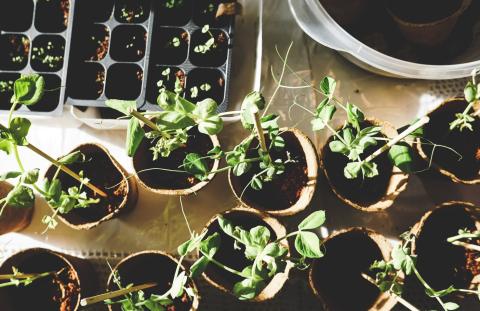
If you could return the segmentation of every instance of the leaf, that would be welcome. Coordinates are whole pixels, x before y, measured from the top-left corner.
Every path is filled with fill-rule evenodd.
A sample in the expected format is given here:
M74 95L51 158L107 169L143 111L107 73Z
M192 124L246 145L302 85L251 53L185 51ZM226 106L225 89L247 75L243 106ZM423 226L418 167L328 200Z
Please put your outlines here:
M202 120L198 123L198 128L199 132L208 135L215 135L219 133L220 133L223 128L223 120L220 116L216 115L215 115Z
M58 162L67 165L72 164L78 162L81 157L84 158L84 155L79 151L75 151L59 159Z
M18 177L22 175L22 172L12 171L8 172L5 173L1 174L0 175L0 181L4 181L8 179L13 179Z
M31 123L28 119L19 117L15 117L17 118L12 119L10 125L10 129L9 127L10 134L17 145L23 146L28 145L28 141L27 141L26 137L28 134L31 124Z
M273 257L275 258L283 256L288 250L288 249L282 246L278 243L269 243L264 249L263 251L264 255Z
M199 276L205 271L208 266L208 265L210 262L208 258L204 256L203 256L198 259L198 260L194 262L190 268L190 276L191 278L195 278Z
M195 108L192 113L202 120L206 119L212 116L216 115L217 110L218 106L214 99L209 98L207 98L197 103Z
M39 169L34 169L24 173L21 179L22 182L26 184L33 184L37 182L39 177Z
M186 275L185 271L181 271L173 281L169 292L170 292L171 297L175 299L176 298L182 296L182 295L184 291L184 286L189 278Z
M336 109L335 105L331 104L329 98L324 98L321 103L317 106L315 114L315 118L312 122L312 126L314 131L322 130L331 119L332 119Z
M199 154L194 153L190 153L188 154L187 154L183 162L183 166L186 171L194 176L198 179L200 180L204 180L209 177L208 176L208 169L207 164L206 164L204 159L201 158Z
M45 81L43 77L37 74L32 74L28 75L23 75L15 81L14 86L14 94L11 101L13 103L17 103L22 104L27 106L36 104L42 97L44 93Z
M414 156L413 151L409 144L405 142L400 142L400 143L393 145L389 150L388 154L389 158L393 165L397 167L402 171L407 173L411 173L414 171L413 166L414 160Z
M327 76L328 77L324 77L320 84L320 89L324 95L329 97L331 98L335 90L336 86L336 82L334 78Z
M251 163L241 162L243 163L239 163L235 165L234 166L232 172L233 172L235 176L240 176L247 172L251 167Z
M241 300L251 300L256 297L265 286L265 283L262 281L256 281L248 278L243 280L240 282L234 284L233 291L234 295L238 297L240 301Z
M143 128L141 126L139 121L135 118L131 118L129 121L127 131L127 135L126 146L127 154L129 157L133 157L138 149L142 141L145 136L145 132Z
M295 247L298 253L305 257L310 258L320 258L324 256L320 249L320 241L318 237L315 233L311 232L301 232L296 236L295 243Z
M265 105L265 100L260 92L253 91L246 96L243 101L241 107L241 121L244 128L249 129L253 127L254 123L254 119L253 114L258 112L264 109Z
M213 159L220 159L225 154L222 150L220 146L215 146L214 148L209 151L208 151L207 155L209 156Z
M476 100L477 94L477 89L475 85L470 81L469 81L466 86L464 90L464 94L466 101L470 103Z
M316 211L312 213L308 216L298 225L298 229L303 230L310 230L318 228L322 225L323 225L326 219L325 211L319 210L321 211Z
M219 248L221 244L221 238L220 234L216 232L208 237L200 243L200 248L201 252L207 254L211 259L215 255Z
M284 138L278 135L276 135L272 141L273 148L277 150L281 150L285 148L285 142Z
M360 130L360 123L364 121L365 120L363 112L356 106L352 104L348 103L347 103L346 107L347 113L347 119L348 121L355 129Z
M6 139L0 139L0 150L4 151L8 156L11 153L13 146L12 142Z
M157 99L157 103L163 110L168 111L175 111L182 114L190 113L194 111L196 107L196 105L177 94L166 89L162 89Z
M114 99L110 99L105 101L106 106L107 106L120 112L127 116L129 116L131 111L135 111L137 110L137 106L136 101L131 101Z
M339 140L334 140L329 143L329 147L332 152L345 154L348 150L347 146Z
M21 185L14 188L9 192L5 198L6 200L7 205L14 207L25 208L29 208L33 206L35 198L33 191L28 187L26 187L22 185Z
M266 246L270 239L270 232L268 228L264 226L257 226L249 230L252 243L259 246L263 248Z
M157 126L162 130L166 130L185 129L191 126L195 126L195 121L191 118L184 112L172 111L162 111L157 114L156 121Z
M260 191L263 187L263 184L261 179L257 176L253 176L250 183L251 188L258 191L259 189Z
M455 310L459 309L460 306L457 304L453 302L446 302L443 306L446 310L451 311L451 310Z

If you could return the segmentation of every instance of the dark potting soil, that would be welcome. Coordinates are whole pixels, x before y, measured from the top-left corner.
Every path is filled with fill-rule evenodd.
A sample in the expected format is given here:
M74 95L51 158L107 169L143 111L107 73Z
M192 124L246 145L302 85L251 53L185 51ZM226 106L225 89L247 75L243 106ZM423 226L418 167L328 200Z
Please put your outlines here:
M190 188L199 182L196 178L187 174L157 170L148 170L152 168L159 168L175 170L179 170L187 153L196 153L204 157L213 147L212 141L208 135L199 133L197 129L193 128L189 132L188 140L186 145L175 150L166 158L160 157L155 161L153 161L153 155L150 149L154 143L146 139L142 141L133 159L135 171L140 179L148 186L155 189L186 189ZM213 167L214 160L207 160L209 170Z
M436 289L448 288L451 284L457 288L467 288L474 276L471 270L473 267L468 263L471 253L460 247L447 242L447 238L458 234L458 230L463 229L476 230L474 221L470 215L462 208L462 205L451 205L434 211L426 221L417 240L416 252L418 256L417 265L419 271L429 285ZM478 273L478 265L476 269Z
M54 271L61 272L56 275L48 276L37 280L27 286L9 287L0 290L8 297L7 303L3 304L8 311L44 310L55 311L73 311L78 301L80 289L80 285L75 273L64 261L54 255L47 252L39 252L30 256L26 256L18 260L14 258L8 260L8 267L14 266L24 273L40 273ZM11 273L11 271L2 271L2 273Z
M12 97L14 92L13 89L14 83L20 76L20 74L14 73L1 73L0 76L0 109L3 110L8 110L10 109L12 104L11 104L10 100ZM17 106L18 110L19 106Z
M34 8L34 2L30 0L17 0L9 2L7 7L3 8L0 12L0 31L13 32L20 32L27 31L31 27L32 23Z
M42 72L54 72L58 71L62 68L64 63L65 45L65 40L63 37L56 35L39 35L32 41L31 65L34 70Z
M362 206L368 206L381 200L386 193L392 174L393 167L386 152L375 158L373 162L377 164L379 175L372 178L364 178L360 175L355 179L347 179L344 175L344 169L349 161L345 155L339 153L335 153L331 151L328 144L335 138L332 135L322 151L323 160L323 164L325 168L332 187L345 198ZM371 146L367 148L362 156L363 159L367 157L381 147L385 143L380 142L375 146ZM370 122L366 122L361 125L361 129L372 125Z
M278 176L271 181L263 183L263 187L261 191L255 190L248 186L253 176L261 171L258 163L252 163L252 168L246 173L238 177L232 175L238 182L237 195L241 196L242 189L246 189L241 199L246 202L251 202L260 208L266 210L282 210L288 208L297 202L300 197L302 191L308 182L307 165L304 151L295 135L291 132L286 131L280 135L285 141L285 148L280 151L276 151L272 150L270 154L273 160L277 159L288 160L287 152L290 152L290 158L296 162L286 164L284 173ZM248 153L248 157L254 157L258 156L257 149L250 149ZM250 146L258 146L258 140L254 139Z
M462 54L466 49L472 45L474 30L480 19L478 13L480 9L480 1L474 1L459 20L448 40L439 46L431 48L417 46L407 41L390 15L386 5L387 1L379 0L371 0L368 8L363 15L358 18L358 22L352 25L344 26L345 30L361 42L380 52L399 59L414 62L425 64L440 65L458 63L457 57ZM412 3L421 9L406 11L406 14L415 17L420 17L427 20L443 15L452 7L457 5L461 0L430 0L418 1L410 0L406 1L398 0L391 0L403 6L408 7L403 3ZM475 59L462 56L462 62L471 61ZM428 11L426 15L422 12L424 8ZM434 3L433 7L434 9L428 5ZM349 1L342 1L347 4Z
M197 102L207 98L211 98L215 100L219 105L223 102L225 95L225 77L222 72L216 69L204 68L195 68L188 73L186 91L186 98L193 102ZM201 85L208 84L211 88L207 91L201 89ZM198 89L198 93L196 97L194 97L194 92L191 90L195 87L199 88Z
M93 100L98 98L104 93L105 73L105 69L101 64L91 63L82 63L79 65L71 66L67 86L68 96L77 99L89 99Z
M181 64L186 60L188 52L189 34L182 28L177 28L163 27L158 29L158 35L153 37L151 59L153 64L162 64L177 65ZM175 38L177 38L180 46L175 46L174 43Z
M85 156L86 162L68 165L69 168L75 172L83 171L84 175L95 185L107 193L107 199L95 194L88 187L84 186L83 189L87 194L89 198L96 198L101 199L99 203L90 205L88 208L83 208L73 209L69 214L58 214L72 224L77 225L96 222L111 213L119 209L120 205L127 194L127 184L119 170L113 164L110 158L101 150L97 147L88 145L79 149ZM64 191L73 186L77 186L80 184L75 179L63 172L60 172L59 177ZM57 170L56 167L50 167L45 176L51 179Z
M214 257L217 261L229 267L238 271L242 271L246 267L252 265L253 262L247 259L244 254L245 250L244 244L240 245L240 249L236 249L234 245L234 239L222 231L218 224L218 221L214 221L208 228L207 237L215 233L219 233L221 238L221 247ZM229 220L236 226L240 226L247 231L257 226L264 226L268 228L270 232L270 240L276 240L277 236L271 227L263 221L260 217L244 211L234 211L223 216L224 218ZM239 276L226 271L213 264L209 264L205 272L208 277L216 283L221 285L229 290L233 289L234 284L242 280ZM278 271L283 271L280 267Z
M213 37L215 41L214 45L205 53L198 52L194 51L197 46L204 45L211 37L208 33L204 33L200 30L195 31L192 35L190 49L190 60L193 64L197 66L216 67L220 66L224 64L227 58L228 48L228 35L224 32L220 30L216 29L210 29L209 31Z
M192 14L192 1L196 2L199 0L185 0L181 1L175 1L175 7L168 7L169 1L154 1L155 9L158 17L157 22L161 25L169 25L182 26L187 24L191 18Z
M109 48L110 34L109 30L106 26L98 24L91 25L78 27L74 29L71 53L71 57L77 61L86 61L84 60L98 61L104 59L108 52Z
M80 1L76 1L75 16L75 21L85 21L86 23L97 22L105 22L111 17L113 10L114 0L100 0L102 1L94 0L84 0Z
M451 131L449 125L455 118L455 114L463 112L468 105L466 101L462 100L454 100L444 104L430 114L430 122L424 126L424 137L434 143L450 147L463 156L459 161L459 156L452 151L441 147L436 147L433 156L433 162L442 168L465 180L472 180L480 178L480 118L477 117L473 123L473 132L465 128L462 132L458 129ZM424 144L422 146L425 153L429 158L432 153L433 146Z
M11 34L0 35L0 70L15 71L21 70L27 65L28 61L28 56L30 48L30 41L27 36L23 35Z
M141 26L131 25L120 25L122 26L115 27L112 33L112 40L110 52L111 57L116 61L124 61L135 62L139 61L143 58L145 54L147 35L145 28Z
M141 23L147 20L149 16L150 12L150 0L117 0L115 3L115 10L114 15L117 21L124 23Z
M194 0L194 14L193 19L195 23L201 27L208 24L211 27L222 27L228 24L234 16L221 16L216 19L216 14L220 3L234 2L234 0Z
M326 256L313 262L313 282L316 289L322 297L330 310L340 311L367 310L371 307L379 296L380 292L377 287L362 277L362 272L374 277L374 274L369 271L369 268L374 261L383 259L381 251L378 245L364 232L357 230L341 234L325 242Z
M105 90L105 94L107 98L112 99L135 100L140 96L142 90L143 72L142 68L136 64L130 63L117 63L112 65L108 68L106 85Z
M124 262L119 267L117 271L123 288L130 284L137 285L153 282L159 285L149 289L143 290L147 299L152 294L161 295L170 289L177 265L173 260L161 254L149 253L143 253L135 256ZM186 295L180 298L176 298L171 306L166 307L168 311L186 311L190 310L192 303L191 299ZM109 291L117 290L118 286L110 281L107 287ZM117 304L112 306L112 310L117 311L121 311L121 306Z
M35 18L35 26L38 31L43 32L54 33L58 33L63 31L67 28L69 15L70 4L69 0L38 0L37 3Z

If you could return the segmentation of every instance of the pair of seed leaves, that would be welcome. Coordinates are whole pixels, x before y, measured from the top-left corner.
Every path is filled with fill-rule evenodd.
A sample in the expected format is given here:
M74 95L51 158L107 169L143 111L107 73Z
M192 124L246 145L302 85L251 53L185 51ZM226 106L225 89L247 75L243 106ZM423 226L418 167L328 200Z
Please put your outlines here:
M378 144L381 133L381 126L370 126L362 128L362 124L366 121L364 114L358 107L348 102L345 107L347 118L342 129L336 132L333 140L329 143L329 147L332 152L340 153L346 156L349 160L344 169L344 176L348 179L355 179L360 175L363 177L372 178L379 174L376 162L369 162L361 160L360 156L364 154L368 147L379 145ZM316 108L314 112L314 117L311 123L313 131L323 130L333 118L337 109L335 105L334 94L337 82L331 77L325 77L320 84L320 91L325 97ZM413 172L414 156L413 151L409 144L400 141L389 149L388 154L391 163L405 172ZM420 128L410 135L413 137L423 137L423 130Z
M151 130L147 134L140 124L140 121L134 117L130 118L127 131L126 150L128 155L131 157L136 153L140 144L145 137L154 139L158 139L156 152L163 157L168 157L170 153L186 143L188 136L188 132L192 127L197 126L200 133L210 135L214 135L220 132L223 128L223 121L217 113L218 104L212 99L206 99L195 104L166 89L162 89L157 101L158 104L163 111L157 112L153 120L159 130ZM107 100L106 105L130 117L132 111L137 111L137 105L135 101L113 100Z
M267 285L270 280L278 273L283 273L288 260L288 249L282 241L291 236L295 236L295 248L303 260L310 258L319 258L324 255L320 248L321 243L317 235L310 231L319 228L325 221L325 211L316 211L304 219L298 226L296 231L286 236L275 239L269 228L262 226L257 226L247 230L233 224L230 220L220 216L217 219L219 226L223 233L234 239L233 249L240 250L244 249L244 255L252 264L244 268L240 273L244 279L234 285L233 292L240 300L250 300L256 297ZM182 257L196 249L201 256L191 267L189 276L195 278L205 271L217 252L221 251L221 236L217 231L206 238L207 231L195 236L178 247L178 252ZM228 272L229 268L220 263L214 262L218 266Z

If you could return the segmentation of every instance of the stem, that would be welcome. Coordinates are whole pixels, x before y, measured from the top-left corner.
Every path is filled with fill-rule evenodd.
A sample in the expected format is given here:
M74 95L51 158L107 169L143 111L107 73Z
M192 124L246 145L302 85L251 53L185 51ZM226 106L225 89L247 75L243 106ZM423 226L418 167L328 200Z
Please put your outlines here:
M103 197L108 197L108 195L103 191L91 183L89 182L85 183L83 182L81 177L66 166L54 159L44 152L36 147L30 144L29 144L25 146L42 157L47 160L67 174L69 175L78 181L78 182L83 183L95 193L98 194Z
M391 291L389 291L385 292L392 296L400 303L404 306L411 311L420 311L420 310L404 299L402 297ZM378 287L378 286L373 278L372 278L368 275L364 273L361 274L364 279L368 281L372 284Z
M130 115L136 118L141 121L146 125L152 129L152 130L160 132L164 137L169 138L171 137L168 133L161 131L155 123L137 111L135 110L131 110L130 113Z
M201 250L200 249L201 254L206 257L210 261L219 267L233 274L235 274L243 278L245 278L245 276L240 272L224 265L213 258Z
M231 115L240 114L243 112L241 111L226 111L228 112L223 112L218 114L218 116L221 116L219 117L224 116Z
M86 298L84 298L80 301L80 305L84 307L90 305L97 303L102 302L105 300L115 298L121 296L141 290L142 290L154 287L158 285L157 283L147 283L139 285L128 288L121 289L114 291L94 296Z
M412 267L416 277L422 284L425 288L431 291L433 291L435 290L431 287L430 286L420 274L415 266ZM442 307L445 311L447 311L447 309L445 307L443 302L440 297L434 297Z
M7 201L4 199L5 200L0 200L0 201L2 204L2 205L0 209L0 216L3 214L4 210L5 209L7 205Z
M10 127L13 114L18 103L16 101L11 107L9 112L7 124L9 128Z
M257 137L260 143L262 150L267 154L269 154L268 151L266 144L264 133L261 123L260 117L257 111L256 113L252 113L252 115L254 119L254 123L257 135Z
M389 149L394 145L409 135L422 126L430 121L429 116L425 116L410 126L404 131L377 150L363 161L366 162L370 162L383 153Z
M450 242L454 245L463 247L468 250L477 251L475 252L480 252L480 246L468 243L461 241L452 241L454 242Z

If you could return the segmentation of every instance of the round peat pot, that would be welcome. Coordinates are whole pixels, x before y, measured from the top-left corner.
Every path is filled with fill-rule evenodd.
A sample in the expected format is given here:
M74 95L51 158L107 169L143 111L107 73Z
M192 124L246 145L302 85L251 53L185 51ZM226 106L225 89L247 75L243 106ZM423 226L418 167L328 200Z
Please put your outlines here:
M13 267L17 268L21 273L34 274L48 272L52 272L52 274L38 279L26 286L11 286L0 289L0 298L2 311L24 311L28 310L63 311L73 311L79 309L80 301L81 297L86 297L93 294L96 288L96 275L88 261L42 248L31 248L19 252L6 259L0 266L0 274L11 274Z
M281 151L271 151L272 158L286 160L288 151L291 157L295 162L285 164L285 172L269 182L264 182L262 190L255 190L248 186L254 174L258 173L260 169L257 163L252 164L252 168L246 173L241 176L235 176L230 168L229 173L229 183L235 195L240 201L244 205L263 211L276 216L288 216L293 215L302 211L309 205L316 189L318 173L318 156L315 147L308 137L299 130L294 128L281 128L281 136L285 141L285 148ZM247 153L252 157L256 155L257 150L251 150ZM255 146L258 144L255 138L250 146Z
M480 230L480 222L473 215L479 209L472 204L466 202L452 201L441 205L432 211L427 212L413 228L411 232L417 237L413 245L413 250L417 257L417 267L421 275L432 288L446 288L452 285L456 288L466 288L473 287L477 288L480 283L480 263L475 260L476 253L459 246L453 245L447 241L448 237L457 236L459 229Z
M436 144L450 147L461 155L461 160L454 151L439 147L432 150L434 146L416 143L415 146L420 156L428 162L432 161L432 166L442 174L457 183L470 184L480 184L480 118L477 116L472 124L474 130L465 129L461 132L458 128L450 131L450 123L455 120L455 114L463 112L468 104L463 98L453 98L444 102L437 108L429 113L430 122L424 126L424 138L429 140ZM433 151L433 159L430 159Z
M391 206L398 195L405 190L408 182L408 175L404 173L398 168L392 165L387 152L383 153L372 161L377 164L379 175L372 178L362 178L361 176L355 179L347 179L344 174L344 168L349 161L347 157L340 153L335 153L330 150L329 143L335 138L332 135L323 147L320 159L320 163L332 190L338 198L347 204L357 209L368 212L376 212L384 210ZM369 120L360 125L363 128L370 126L382 126L381 134L384 138L392 138L397 136L397 132L391 124L374 120ZM379 144L368 147L365 151L365 156L369 155L382 146Z
M152 282L158 284L157 286L144 290L145 297L149 298L151 294L162 295L170 289L178 263L176 259L170 255L160 251L145 251L133 254L125 258L117 264L108 278L107 289L109 291L119 290L118 286L113 281L114 273L118 273L123 288L132 283L134 286ZM183 311L193 311L198 309L200 299L196 285L191 279L188 284L193 290L196 295L193 301L186 294L181 298L176 298L171 306L167 306L166 310ZM108 308L111 311L121 310L121 305L117 304L113 305L109 305ZM181 271L186 270L181 265Z
M264 226L268 228L270 232L270 239L275 240L286 235L286 229L278 220L254 209L246 207L237 207L221 214L221 216L246 230L249 230L257 226ZM221 245L219 251L214 255L214 259L223 264L238 271L242 271L246 267L253 263L244 257L245 248L242 244L239 249L235 248L235 242L233 238L223 232L218 223L217 215L206 224L207 237L215 233L219 233L221 238ZM227 293L233 294L233 288L235 283L241 281L241 277L226 271L212 263L210 263L203 275L206 281L216 288ZM252 301L261 302L274 298L284 285L288 278L289 272L292 266L288 263L283 272L277 273L270 281L267 285ZM289 249L288 244L284 239L281 244Z
M217 136L211 136L200 133L196 128L192 128L188 133L189 137L186 145L175 150L167 157L163 157L159 156L157 160L153 161L153 154L151 150L152 142L144 138L133 158L133 166L138 180L140 184L149 190L158 194L178 196L188 195L196 192L204 187L214 178L215 174L211 173L206 181L200 181L192 176L184 173L166 171L161 169L174 170L181 170L181 166L185 157L188 153L196 153L202 156L206 155L215 146L220 146ZM209 171L214 171L218 169L219 164L219 160L207 160ZM145 131L149 131L149 128L144 127Z
M391 310L396 303L396 299L386 293L381 293L378 288L363 277L363 272L373 278L374 274L368 270L375 260L383 260L387 261L390 259L391 247L383 236L369 229L356 227L340 231L332 235L325 240L323 245L326 251L325 257L314 260L309 271L309 281L311 289L321 302L324 310L341 311L348 311L352 310L361 311L384 311Z
M33 211L34 205L27 207L13 207L7 205L0 216L0 235L5 234L11 232L15 232L20 231L27 227L31 222ZM0 182L0 199L4 198L13 188L12 185L6 182Z
M131 210L135 206L138 196L138 192L137 185L134 178L128 178L128 174L125 170L110 154L107 149L98 144L90 143L83 144L75 148L71 152L79 151L85 155L85 161L67 165L71 170L77 173L83 171L84 177L88 178L92 184L105 191L108 197L104 198L93 193L90 189L85 186L81 189L87 193L88 198L96 198L100 199L99 203L93 204L86 208L80 208L74 209L66 214L57 213L57 215L60 220L70 227L78 230L82 229L87 230L97 226L101 223L109 220L117 216L121 213ZM78 186L79 182L75 179L61 171L58 176L64 191L73 186ZM51 180L57 171L57 167L52 165L46 172L45 177Z
M412 43L420 46L429 47L439 46L449 38L462 15L470 5L473 0L454 0L440 1L434 0L426 1L404 0L388 0L387 5L387 10L392 17L398 28L405 38Z

